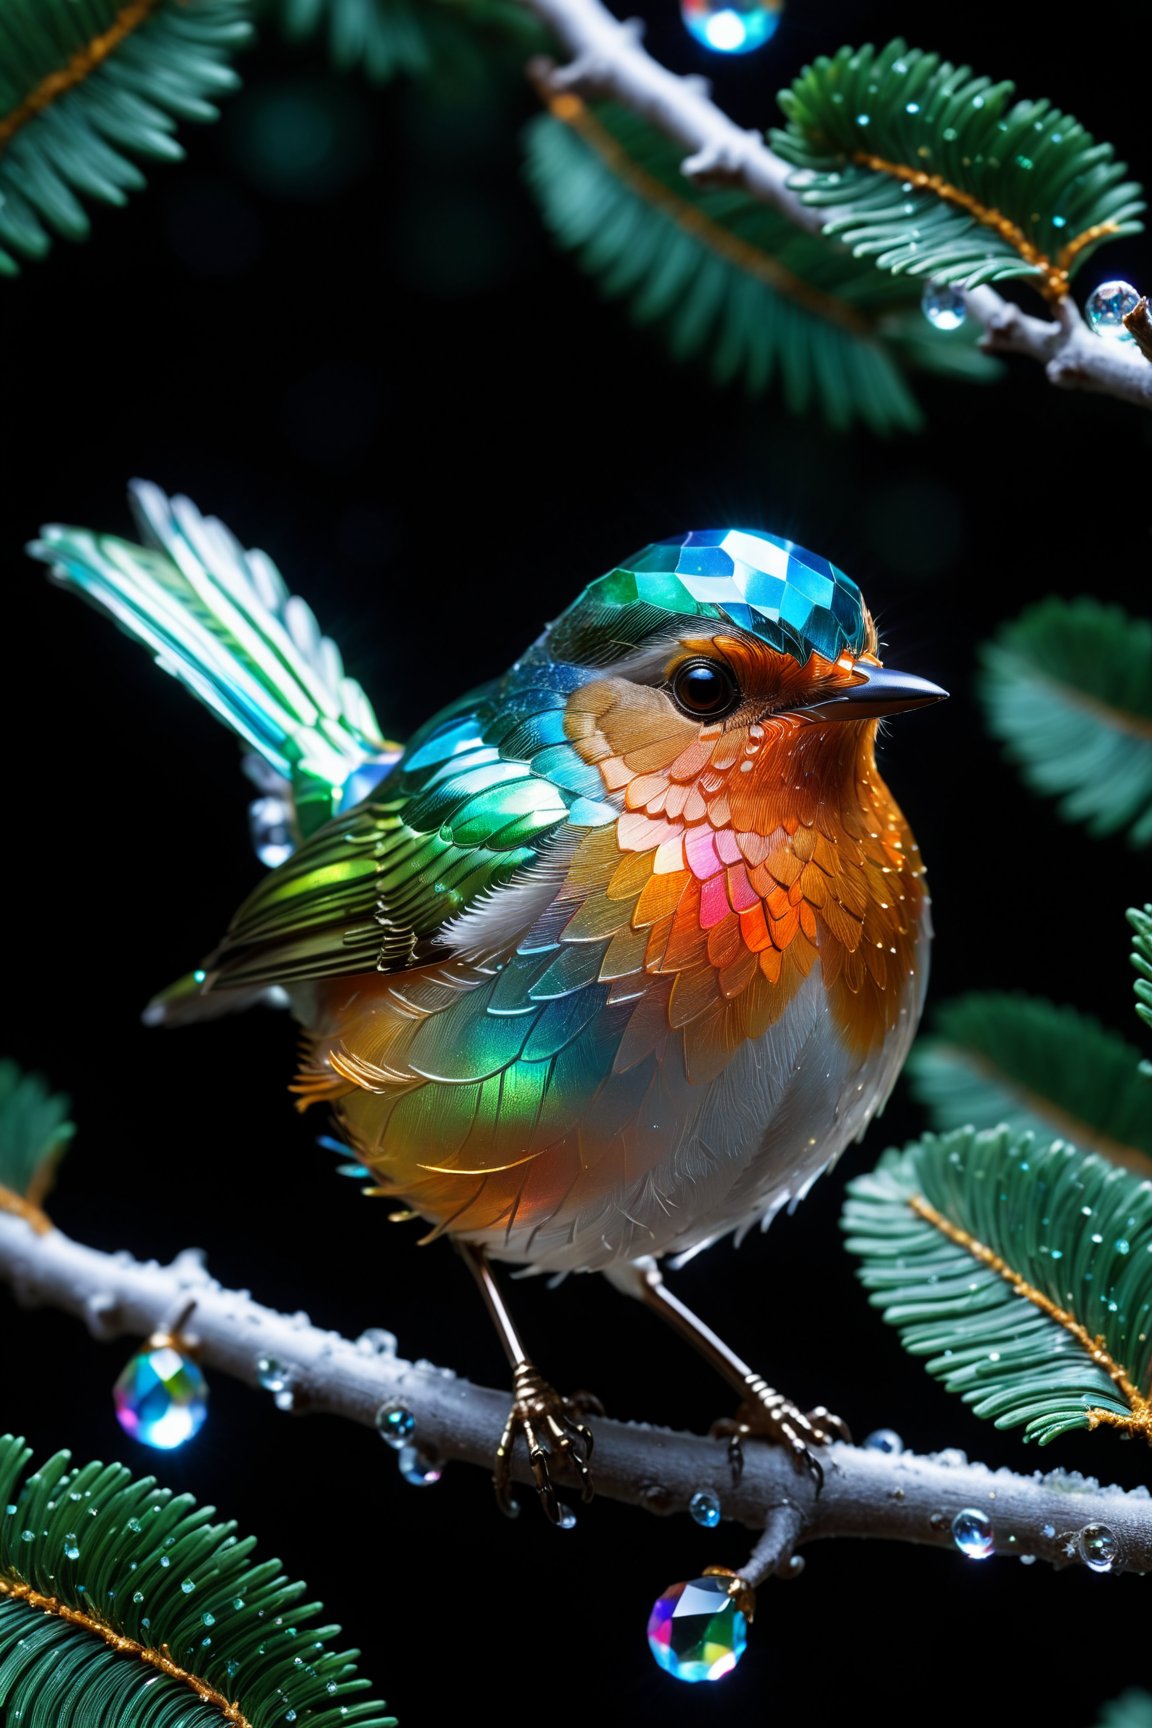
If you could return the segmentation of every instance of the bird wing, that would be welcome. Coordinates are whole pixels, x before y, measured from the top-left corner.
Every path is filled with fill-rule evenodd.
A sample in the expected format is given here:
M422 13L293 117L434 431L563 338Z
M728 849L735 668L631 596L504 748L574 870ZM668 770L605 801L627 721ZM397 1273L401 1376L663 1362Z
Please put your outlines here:
M502 901L539 865L560 830L570 823L581 829L614 821L617 811L598 800L602 782L563 739L563 698L557 691L519 692L511 701L492 686L446 711L415 737L392 773L365 802L319 829L286 863L265 878L240 908L222 944L205 963L205 990L248 989L368 972L398 972L459 952L466 944L448 927L500 925ZM527 893L523 922L531 922L533 894ZM541 883L546 891L552 878L544 869Z

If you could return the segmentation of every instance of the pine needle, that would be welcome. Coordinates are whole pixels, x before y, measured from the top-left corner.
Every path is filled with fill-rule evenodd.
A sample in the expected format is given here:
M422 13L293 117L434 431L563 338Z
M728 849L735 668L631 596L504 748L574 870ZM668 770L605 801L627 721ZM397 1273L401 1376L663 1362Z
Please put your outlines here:
M1091 834L1102 835L1125 829L1134 848L1152 844L1152 623L1087 597L1069 600L1051 596L1023 613L983 649L980 692L989 726L1034 791L1059 798L1059 813L1069 821L1083 822Z
M1148 1400L1152 1352L1152 1184L1061 1141L1045 1143L1005 1128L982 1132L966 1128L885 1152L874 1171L851 1182L842 1218L850 1250L861 1258L860 1277L910 1353L927 1358L928 1371L999 1427L1024 1426L1024 1437L1045 1444L1070 1429L1109 1426L1152 1439L1152 1407Z
M1067 294L1071 277L1105 240L1139 232L1143 195L1107 144L1098 144L1080 123L1043 101L1014 101L1011 82L995 83L896 40L877 51L871 45L815 60L779 98L788 126L771 134L774 149L803 172L792 184L806 203L835 210L824 230L882 269L969 286L1016 277L1030 279L1051 300Z

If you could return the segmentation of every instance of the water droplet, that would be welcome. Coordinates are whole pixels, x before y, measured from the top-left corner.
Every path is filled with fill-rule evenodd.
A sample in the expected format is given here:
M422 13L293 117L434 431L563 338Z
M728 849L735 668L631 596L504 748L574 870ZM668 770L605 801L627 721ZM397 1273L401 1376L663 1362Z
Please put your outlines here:
M71 1560L76 1560L81 1556L76 1533L66 1533L63 1546L65 1557Z
M390 1446L398 1450L410 1440L415 1430L416 1423L413 1412L399 1403L391 1402L383 1405L376 1411L375 1424L382 1439Z
M381 1327L372 1327L364 1330L357 1339L358 1347L374 1354L392 1356L397 1355L397 1340L395 1334Z
M863 1441L863 1448L894 1456L901 1454L904 1449L903 1441L895 1431L889 1428L880 1428L870 1433Z
M142 1530L141 1522L135 1518L129 1518L126 1522L126 1529L133 1534L140 1534Z
M442 1473L442 1465L415 1445L406 1444L401 1446L398 1457L399 1470L405 1480L415 1486L426 1486L433 1485L439 1481Z
M1118 1238L1115 1242L1114 1246L1117 1253L1121 1255L1127 1255L1130 1251L1130 1242L1124 1238Z
M566 1505L562 1504L559 1507L559 1515L557 1521L557 1528L567 1530L574 1528L577 1523L577 1517L574 1511Z
M166 1569L171 1566L171 1558L166 1554L160 1556L159 1563L161 1567Z
M943 331L951 331L960 327L966 320L966 304L963 292L949 285L930 278L924 288L921 298L921 308L925 316L934 327Z
M264 1389L274 1393L282 1392L288 1388L290 1381L290 1373L277 1359L262 1354L257 1360L256 1367L258 1382Z
M920 111L920 104L914 102L910 102L905 105L905 112L911 115L917 115Z
M206 1611L201 1615L202 1623L205 1627L210 1627L216 1624L216 1618L214 1614Z
M208 1387L201 1369L189 1355L169 1344L153 1348L146 1347L131 1358L112 1389L117 1418L123 1430L131 1437L153 1448L168 1450L181 1446L198 1432L207 1416Z
M291 809L286 799L273 795L265 795L251 802L249 806L249 829L251 841L258 858L267 868L274 869L288 859L295 850L295 839L293 835Z
M690 34L705 47L722 54L746 54L764 45L776 33L784 0L681 0L681 17Z
M33 1531L25 1529L21 1534L21 1540L26 1543L30 1543L35 1540Z
M671 1586L655 1602L647 1626L648 1643L658 1664L675 1678L687 1682L716 1681L733 1670L746 1648L747 1620L728 1591L728 1580L722 1577L706 1576Z
M1101 1523L1093 1522L1086 1525L1078 1532L1077 1545L1080 1556L1088 1567L1095 1572L1104 1573L1111 1571L1119 1556L1119 1544L1111 1528Z
M1089 326L1098 335L1119 341L1132 342L1133 338L1123 323L1123 316L1135 308L1141 298L1136 289L1124 281L1112 280L1100 284L1089 296L1085 304L1085 313Z
M245 1605L245 1598L238 1596L232 1599L232 1606L234 1610L239 1611L244 1609Z
M954 1516L951 1523L953 1539L958 1549L969 1558L980 1560L990 1557L994 1551L994 1541L991 1523L987 1515L981 1509L965 1508Z
M698 1490L692 1495L689 1505L689 1513L695 1522L705 1528L714 1528L721 1522L721 1506L718 1497L710 1490Z
M181 1591L185 1594L191 1594L196 1588L195 1582L190 1578L185 1578L181 1583Z
M133 1593L132 1598L133 1603L138 1605L143 1603L145 1599L144 1594L138 1590Z
M856 116L856 124L861 127L867 127L870 123L870 116L864 112Z
M230 1659L226 1662L225 1669L228 1679L234 1679L240 1668L240 1663L234 1659Z

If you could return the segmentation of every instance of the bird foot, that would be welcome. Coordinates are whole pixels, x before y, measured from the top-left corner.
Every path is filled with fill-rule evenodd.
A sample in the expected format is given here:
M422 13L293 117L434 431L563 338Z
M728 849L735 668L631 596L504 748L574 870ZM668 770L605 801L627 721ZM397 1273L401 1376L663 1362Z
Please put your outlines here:
M850 1440L850 1433L843 1420L820 1405L805 1414L782 1394L769 1387L758 1375L747 1381L747 1398L735 1417L722 1419L713 1425L711 1432L714 1436L728 1439L728 1453L735 1483L739 1483L744 1467L743 1441L747 1438L761 1439L787 1447L797 1468L805 1470L814 1481L817 1491L823 1486L824 1471L816 1450L836 1440Z
M575 1521L572 1513L558 1501L552 1478L553 1469L565 1470L579 1477L583 1500L590 1501L594 1492L589 1464L595 1441L591 1431L580 1418L584 1414L604 1414L598 1399L584 1392L567 1399L556 1392L531 1363L523 1360L515 1367L513 1403L496 1453L493 1482L498 1504L507 1515L514 1516L519 1509L511 1494L510 1460L518 1435L524 1435L533 1479L544 1513L556 1526L567 1527Z

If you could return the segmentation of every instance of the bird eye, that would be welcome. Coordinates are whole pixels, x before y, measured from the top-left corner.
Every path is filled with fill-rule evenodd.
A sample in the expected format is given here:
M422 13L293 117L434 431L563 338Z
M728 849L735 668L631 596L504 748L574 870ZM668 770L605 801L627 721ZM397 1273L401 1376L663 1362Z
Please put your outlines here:
M727 668L712 661L700 659L687 662L676 669L670 681L670 694L680 710L691 717L715 719L727 715L739 705L740 691L735 679Z

